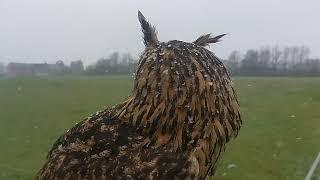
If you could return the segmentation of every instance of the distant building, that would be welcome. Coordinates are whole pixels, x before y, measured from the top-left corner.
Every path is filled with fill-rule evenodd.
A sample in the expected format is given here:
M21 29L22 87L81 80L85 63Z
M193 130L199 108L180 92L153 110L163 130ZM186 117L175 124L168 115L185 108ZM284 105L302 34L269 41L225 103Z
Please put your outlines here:
M34 75L39 76L53 74L59 74L64 72L66 68L63 63L62 61L57 61L57 63L55 64L49 64L45 63L39 64L19 63L15 63L13 62L8 64L7 67L7 74L10 76L30 76Z
M48 64L48 66L49 72L53 73L58 74L66 73L68 68L68 67L65 66L63 62L63 61L60 60L55 63L57 64Z
M11 76L28 75L32 75L33 73L32 66L31 64L19 63L9 63L7 66L7 74Z
M71 73L74 74L81 74L85 71L84 70L83 62L80 60L76 61L72 61L70 65Z

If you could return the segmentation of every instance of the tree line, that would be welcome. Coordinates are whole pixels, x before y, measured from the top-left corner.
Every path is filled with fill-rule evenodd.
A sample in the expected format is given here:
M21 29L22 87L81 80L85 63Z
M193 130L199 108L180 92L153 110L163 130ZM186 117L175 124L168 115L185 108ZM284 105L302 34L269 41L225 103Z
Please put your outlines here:
M250 49L243 53L236 51L232 51L227 59L223 61L229 70L230 73L234 75L246 75L277 76L304 75L320 75L320 58L310 58L310 49L305 46L290 46L282 48L278 46L269 46L256 49ZM134 73L137 66L137 60L129 53L122 54L115 52L106 58L101 58L95 63L88 66L85 70L85 74L129 74Z
M93 75L114 74L133 74L137 65L137 60L133 58L133 56L129 53L125 53L121 54L118 52L113 52L109 57L103 58L98 59L96 63L90 65L85 69L85 73L89 75Z
M230 72L234 75L320 75L320 59L316 58L310 58L310 48L303 46L294 46L281 48L277 46L273 46L271 47L263 47L259 49L250 49L246 51L243 55L238 51L232 51L227 60L223 60Z
M223 61L232 75L250 75L254 76L256 75L267 76L271 75L276 76L282 75L286 76L293 75L320 75L320 58L310 58L310 48L303 46L293 46L280 48L279 46L270 46L268 47L263 47L259 49L250 49L243 53L236 51L232 51L227 59ZM133 57L130 53L125 53L114 52L110 56L98 59L96 62L85 67L81 60L71 62L70 66L64 65L63 61L59 61L54 65L55 69L58 73L54 74L76 74L97 75L120 74L130 74L134 73L137 66L138 60ZM4 73L5 66L0 62L0 75Z

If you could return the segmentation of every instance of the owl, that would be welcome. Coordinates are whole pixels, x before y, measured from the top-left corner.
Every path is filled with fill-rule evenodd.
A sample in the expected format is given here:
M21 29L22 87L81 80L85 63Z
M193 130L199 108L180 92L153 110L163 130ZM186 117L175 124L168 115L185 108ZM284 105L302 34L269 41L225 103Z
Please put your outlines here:
M232 82L226 68L216 55L206 48L210 44L218 42L225 34L214 36L210 34L203 35L192 42L186 42L175 40L164 42L158 40L155 29L139 10L138 17L142 31L145 48L140 57L138 66L135 75L133 90L131 94L124 102L96 113L84 119L59 137L52 147L48 154L46 162L38 173L35 179L135 179L204 179L215 174L218 162L221 158L227 144L232 138L237 136L242 123L240 115L238 99Z

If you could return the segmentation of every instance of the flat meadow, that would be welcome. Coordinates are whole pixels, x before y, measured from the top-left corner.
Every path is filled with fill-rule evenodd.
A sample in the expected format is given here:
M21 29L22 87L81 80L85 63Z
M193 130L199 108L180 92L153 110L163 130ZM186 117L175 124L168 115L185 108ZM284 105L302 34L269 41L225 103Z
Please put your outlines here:
M219 164L216 178L224 180L234 179L253 180L258 179L263 180L278 179L299 180L304 178L317 155L320 150L320 78L313 77L235 77L234 80L240 101L243 123L239 136L228 144L224 155ZM49 149L59 135L90 114L123 101L131 93L133 78L128 76L48 76L42 77L0 78L0 179L32 179L44 162ZM318 167L314 179L318 178L320 174L320 167Z

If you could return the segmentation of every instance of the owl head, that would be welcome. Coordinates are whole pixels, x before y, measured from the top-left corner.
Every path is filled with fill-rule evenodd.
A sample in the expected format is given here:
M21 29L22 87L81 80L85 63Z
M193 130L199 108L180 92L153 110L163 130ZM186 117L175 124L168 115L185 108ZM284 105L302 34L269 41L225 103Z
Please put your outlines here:
M230 78L226 69L222 62L210 51L205 47L210 44L218 42L225 34L213 37L209 34L201 36L192 42L188 42L173 40L166 42L162 42L158 40L156 31L139 10L138 17L142 31L145 48L140 57L138 67L136 73L132 97L124 107L125 111L121 114L126 114L125 119L129 119L132 123L145 131L153 137L158 137L158 134L171 134L169 139L176 138L175 143L177 147L181 147L184 141L205 136L205 127L216 122L221 122L221 128L227 141L233 135L237 134L240 127L240 123L239 105ZM198 133L189 133L193 131Z

